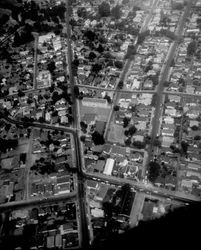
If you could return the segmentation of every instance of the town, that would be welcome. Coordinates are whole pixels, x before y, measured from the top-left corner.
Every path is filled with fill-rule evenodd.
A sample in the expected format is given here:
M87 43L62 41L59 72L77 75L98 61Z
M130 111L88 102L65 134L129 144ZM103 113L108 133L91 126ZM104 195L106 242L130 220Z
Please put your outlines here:
M201 0L111 0L107 1L85 0L15 0L11 5L9 1L0 4L0 18L2 25L0 29L0 196L0 209L2 225L0 229L0 245L6 244L9 250L36 249L77 249L82 247L97 246L113 234L120 234L147 221L157 219L176 209L201 200L201 91L199 83L201 76L200 50L201 46Z

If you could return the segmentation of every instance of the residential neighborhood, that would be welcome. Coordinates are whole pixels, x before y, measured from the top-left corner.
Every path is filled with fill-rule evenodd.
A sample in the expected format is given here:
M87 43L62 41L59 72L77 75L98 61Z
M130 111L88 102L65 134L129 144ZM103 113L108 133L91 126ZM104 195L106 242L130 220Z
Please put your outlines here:
M201 0L111 0L107 1L75 0L16 0L0 3L0 19L2 24L0 28L0 225L0 249L8 250L83 249L100 247L116 237L126 235L133 229L137 230L151 222L159 222L183 208L187 209L201 200L201 90L200 86L201 70L200 56L201 46Z

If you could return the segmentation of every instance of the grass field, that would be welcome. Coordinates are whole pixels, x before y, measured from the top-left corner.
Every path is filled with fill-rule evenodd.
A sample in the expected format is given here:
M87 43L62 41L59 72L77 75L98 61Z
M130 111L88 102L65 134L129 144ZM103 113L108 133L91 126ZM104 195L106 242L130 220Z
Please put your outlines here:
M110 126L108 136L108 141L116 143L124 144L124 131L122 126L120 125L114 124L112 121L112 124Z
M88 113L89 114L96 114L97 116L97 120L101 121L105 121L105 123L108 119L111 109L112 108L99 108L87 107L82 105L80 101L80 113L81 117Z

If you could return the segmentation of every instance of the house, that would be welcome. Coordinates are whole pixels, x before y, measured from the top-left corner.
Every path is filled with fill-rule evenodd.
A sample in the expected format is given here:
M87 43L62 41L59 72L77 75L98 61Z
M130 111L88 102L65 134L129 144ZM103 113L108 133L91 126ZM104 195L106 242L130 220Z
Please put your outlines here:
M93 208L92 210L91 208L91 214L93 217L100 218L104 218L104 211L101 209L97 208Z
M170 146L174 141L174 137L164 136L162 138L162 145L161 146L165 148L169 148Z
M174 131L176 130L172 129L167 129L163 128L162 131L162 135L165 136L174 136Z
M125 147L115 146L113 144L110 154L116 157L119 156L124 156L125 158L126 152L126 148Z
M176 177L172 176L173 175L169 175L165 177L165 186L172 188L175 188L176 187L176 183L177 183Z
M142 135L134 135L133 138L134 141L138 141L143 142L144 140L144 136Z
M165 116L164 118L164 122L167 124L174 124L174 118L173 118L170 116Z
M87 187L90 189L97 189L98 185L99 184L95 181L91 180L87 180Z
M105 161L103 160L98 160L95 166L94 165L94 170L95 170L102 173L104 169L105 163Z
M197 170L201 169L201 165L199 164L192 163L188 163L187 166L188 169Z
M166 109L165 110L165 114L169 116L174 116L172 117L176 116L176 109L172 108L168 108Z
M158 176L157 179L156 179L154 184L157 186L161 187L162 185L162 188L165 184L165 178L163 178L160 176Z
M195 181L187 179L183 179L181 182L181 187L186 188L184 189L192 190L193 184L194 183L198 183Z
M106 195L109 188L109 186L105 184L101 184L99 189L96 195L95 200L102 201L103 201Z

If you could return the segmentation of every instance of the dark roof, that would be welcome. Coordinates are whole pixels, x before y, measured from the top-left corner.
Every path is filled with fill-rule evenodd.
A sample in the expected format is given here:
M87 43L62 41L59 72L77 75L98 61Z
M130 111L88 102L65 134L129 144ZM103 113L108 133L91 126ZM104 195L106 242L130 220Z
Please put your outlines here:
M102 171L103 171L105 165L105 161L103 160L98 160L97 163L94 168L95 169L101 172Z
M107 153L108 154L109 154L112 147L110 144L104 144L103 147L103 152Z
M92 180L87 180L87 186L92 188L96 188L97 184L97 182Z
M124 147L116 146L112 146L112 150L111 153L117 155L121 156L125 156L126 154L126 148Z

